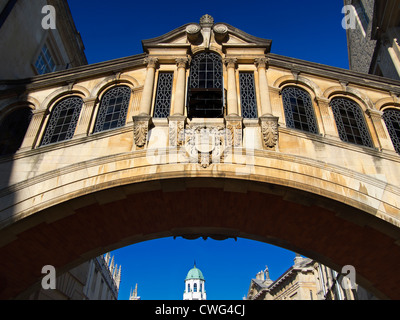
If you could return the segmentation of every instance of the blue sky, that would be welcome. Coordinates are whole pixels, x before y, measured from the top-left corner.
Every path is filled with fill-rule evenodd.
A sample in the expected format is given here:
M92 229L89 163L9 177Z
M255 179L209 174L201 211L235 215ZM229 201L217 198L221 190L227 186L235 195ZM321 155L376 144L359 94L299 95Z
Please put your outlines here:
M348 56L345 30L341 27L343 1L322 1L318 0L242 1L141 1L119 0L108 1L80 0L68 0L77 28L80 32L86 48L86 55L90 64L142 53L141 40L159 36L189 22L198 22L201 16L206 13L212 15L216 22L225 22L254 36L272 40L272 53L342 68L348 69ZM271 279L275 280L293 264L294 253L268 244L244 239L220 241L208 240L190 240L166 238L144 242L120 249L112 252L118 265L122 265L122 279L119 296L120 300L128 299L130 290L138 282L139 294L143 300L182 300L185 276L195 261L205 276L208 300L240 300L247 292L251 279L268 264Z

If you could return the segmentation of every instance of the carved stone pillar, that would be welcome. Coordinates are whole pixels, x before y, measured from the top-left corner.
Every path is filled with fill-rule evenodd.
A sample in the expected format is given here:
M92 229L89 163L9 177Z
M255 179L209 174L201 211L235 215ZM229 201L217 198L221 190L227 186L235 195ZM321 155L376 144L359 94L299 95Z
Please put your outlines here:
M380 150L386 150L395 151L394 147L389 134L387 130L386 125L382 117L383 113L382 111L368 109L366 112L367 114L370 118L372 122L373 126L375 130L377 141Z
M174 106L174 115L184 115L185 100L185 96L186 74L186 67L190 59L186 58L177 58L176 61L178 70L177 73L177 77L175 93Z
M92 119L93 111L96 101L97 98L86 98L82 107L82 109L79 121L77 126L76 131L74 136L77 137L82 136L86 136L89 132Z
M278 126L278 122L279 118L271 115L267 116L261 116L259 120L260 122L261 131L264 149L271 150L278 150L279 135Z
M259 89L261 104L261 112L262 116L267 115L272 115L272 110L269 92L269 90L267 78L267 71L268 61L270 61L266 58L258 58L256 59L255 60L255 64L257 68L259 80Z
M158 58L149 57L151 58L146 58L145 61L147 64L147 72L143 89L141 102L140 104L139 115L146 114L146 115L150 115L151 110L151 106L153 94L154 83L155 75L155 71L157 67L158 62Z
M235 70L237 62L237 58L226 58L225 61L224 61L227 67L228 79L227 103L228 104L227 109L227 115L238 115L238 101L236 87L236 81Z
M32 118L22 144L20 150L24 150L22 149L28 150L36 147L40 132L41 128L41 125L46 114L46 109L41 109L43 110L34 110L33 113Z

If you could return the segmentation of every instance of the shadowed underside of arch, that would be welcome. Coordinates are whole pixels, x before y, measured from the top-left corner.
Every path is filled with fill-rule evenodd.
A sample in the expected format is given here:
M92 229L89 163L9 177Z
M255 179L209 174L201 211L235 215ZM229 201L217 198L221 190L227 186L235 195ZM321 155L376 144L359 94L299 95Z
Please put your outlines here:
M275 184L220 178L182 178L159 180L115 187L76 198L49 208L11 225L4 233L10 235L9 242L0 248L0 256L5 257L0 265L0 299L25 298L21 294L40 280L42 266L54 264L59 274L95 256L126 245L168 236L184 236L188 238L207 236L217 239L228 237L241 237L270 243L298 252L338 270L345 265L353 265L356 270L358 283L382 298L400 299L400 277L396 271L400 263L400 250L394 239L398 238L398 229L390 224L347 205L318 195Z

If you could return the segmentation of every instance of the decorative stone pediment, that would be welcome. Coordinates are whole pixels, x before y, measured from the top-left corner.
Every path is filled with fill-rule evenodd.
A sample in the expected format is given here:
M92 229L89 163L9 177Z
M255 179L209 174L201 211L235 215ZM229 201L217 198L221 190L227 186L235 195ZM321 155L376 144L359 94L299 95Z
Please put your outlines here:
M270 52L271 44L271 40L264 39L252 36L226 23L216 23L211 15L205 14L200 19L199 23L189 23L158 37L142 41L143 48L145 52L149 53L153 50L169 48L184 48L189 51L193 46L197 46L207 49L214 48L218 46L223 50L232 47L260 48L265 53Z

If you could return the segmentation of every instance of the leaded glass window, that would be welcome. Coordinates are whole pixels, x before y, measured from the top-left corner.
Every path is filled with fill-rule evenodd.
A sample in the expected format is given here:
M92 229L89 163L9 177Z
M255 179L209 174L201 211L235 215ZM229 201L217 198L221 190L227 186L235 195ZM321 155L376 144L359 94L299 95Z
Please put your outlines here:
M159 75L155 102L154 113L154 118L167 118L170 114L171 97L172 93L173 77L173 72L160 72Z
M240 92L241 101L242 117L244 118L253 119L258 118L256 97L254 79L254 73L250 72L239 72Z
M224 113L223 100L223 73L221 57L217 54L212 52L203 52L194 56L191 62L191 64L188 93L188 117L212 118L223 117Z
M218 54L211 52L204 52L199 54L198 54L192 59L190 72L190 88L211 88L215 89L218 88L222 88L222 63L221 58Z
M286 124L288 128L298 129L304 131L317 134L318 133L318 129L313 106L311 98L309 94L304 90L300 88L292 86L288 86L290 87L285 87L282 91L282 95Z
M125 125L131 94L131 89L126 86L117 86L110 89L105 93L101 101L94 129L94 133L105 131L107 130L121 127Z
M334 98L330 103L334 116L340 139L343 141L369 147L373 146L372 142L363 114L362 110L358 104L349 99L345 98Z
M82 107L84 101L79 97L70 97L61 101L56 105L51 113L49 121L42 141L41 145L46 145L54 143L71 139L73 137L77 124Z
M396 109L388 109L384 111L383 116L384 121L388 130L388 131L396 152L400 154L400 110Z
M15 153L21 146L32 117L32 110L28 107L22 107L12 112L3 119L0 126L0 155L7 155Z

